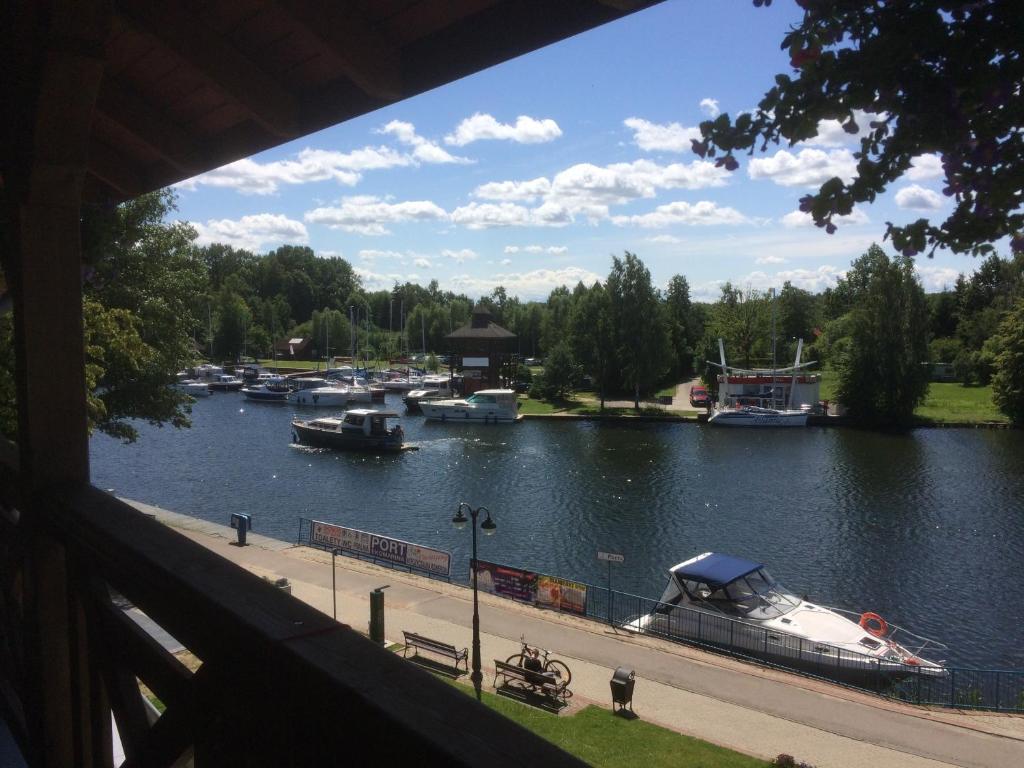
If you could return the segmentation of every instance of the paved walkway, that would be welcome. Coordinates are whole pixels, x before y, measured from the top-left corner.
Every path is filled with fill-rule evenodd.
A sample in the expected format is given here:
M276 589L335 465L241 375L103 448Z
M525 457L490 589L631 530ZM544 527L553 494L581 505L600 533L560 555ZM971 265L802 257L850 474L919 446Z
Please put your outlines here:
M567 661L573 673L571 707L562 717L590 703L610 708L609 682L613 669L621 664L637 670L634 707L641 719L767 760L783 752L821 768L935 768L944 764L985 768L1024 766L1024 717L911 707L828 684L754 666L652 638L635 636L600 624L481 594L482 652L486 687L493 681L493 659L503 659L518 651L520 635ZM464 587L410 575L340 556L337 560L338 619L359 630L367 630L370 590L387 583L385 617L387 637L400 641L403 628L463 647L470 645L471 592ZM250 534L248 547L229 546L235 537L232 529L136 503L136 505L207 548L262 576L289 578L294 596L329 614L332 610L330 554Z

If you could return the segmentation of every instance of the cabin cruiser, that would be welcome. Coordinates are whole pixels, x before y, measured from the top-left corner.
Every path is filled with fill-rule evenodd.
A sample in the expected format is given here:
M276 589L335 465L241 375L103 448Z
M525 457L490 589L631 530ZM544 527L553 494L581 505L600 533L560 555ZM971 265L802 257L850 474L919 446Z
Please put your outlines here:
M717 407L708 418L708 423L717 426L795 427L801 427L806 426L809 413L807 410L783 409L769 408L756 405L733 404L725 407Z
M182 380L175 385L179 390L192 397L209 397L211 393L207 382L203 381L187 380Z
M720 553L706 552L670 568L668 584L655 610L628 623L625 628L716 647L830 678L850 682L877 681L879 676L895 680L917 674L936 676L947 674L942 661L930 661L921 655L945 651L946 646L913 634L870 612L859 615L821 606L791 594L771 577L763 564Z
M441 375L433 376L424 376L420 389L411 390L402 398L408 410L414 412L420 410L420 403L433 400L451 399L453 395L449 377Z
M420 407L427 419L444 421L514 422L520 418L518 412L518 397L513 389L488 389L478 391L464 399L431 400L421 402Z
M292 422L294 442L316 447L349 450L402 451L404 435L400 425L394 421L400 417L396 412L367 409L353 409L346 412L343 417L329 417L310 420L295 420Z
M208 385L210 390L223 392L234 391L239 391L244 384L243 380L232 375L228 374L219 374L213 376L210 380Z
M244 387L240 390L247 399L259 402L266 402L285 403L291 389L286 378L279 376L267 376L266 378L261 374L255 385Z
M343 385L325 385L316 387L305 388L290 392L287 396L288 402L294 405L320 407L345 407L352 398L348 387Z

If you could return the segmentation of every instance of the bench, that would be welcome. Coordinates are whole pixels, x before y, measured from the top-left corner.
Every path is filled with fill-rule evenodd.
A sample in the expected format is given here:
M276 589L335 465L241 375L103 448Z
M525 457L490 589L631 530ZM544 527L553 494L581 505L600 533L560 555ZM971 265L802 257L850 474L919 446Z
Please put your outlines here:
M407 657L408 650L412 647L415 651L414 656L418 656L420 650L426 651L452 659L457 670L460 662L465 665L468 673L468 649L457 650L453 645L445 643L408 631L402 631L405 638L405 648L402 655Z
M495 668L494 688L499 688L498 680L502 678L502 686L506 685L511 681L540 691L551 699L557 699L567 704L567 699L571 694L568 690L566 682L557 678L552 674L530 670L498 660L494 660Z

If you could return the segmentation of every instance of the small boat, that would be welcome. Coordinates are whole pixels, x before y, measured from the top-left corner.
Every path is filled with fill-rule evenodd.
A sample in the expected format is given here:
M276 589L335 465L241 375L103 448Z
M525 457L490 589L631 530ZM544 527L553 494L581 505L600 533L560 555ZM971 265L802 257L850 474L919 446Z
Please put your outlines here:
M192 397L209 397L211 393L207 382L203 381L187 380L182 380L175 385L179 390Z
M770 427L801 427L806 426L809 413L805 410L777 409L751 405L736 405L716 408L708 419L708 423L717 426L747 426Z
M309 420L295 420L292 422L294 442L310 446L343 450L364 450L397 452L403 449L404 433L399 423L390 420L396 420L400 417L396 412L367 409L353 409L346 412L343 417L328 417Z
M243 380L229 374L220 374L212 377L208 385L210 390L223 392L232 391L239 391L244 384Z
M484 422L515 422L520 418L518 412L518 397L515 391L510 389L492 389L478 391L464 399L450 399L421 401L420 408L428 419L433 420L463 422L473 421Z
M255 385L244 387L240 390L247 399L258 402L264 402L283 403L287 401L287 396L291 390L286 379L280 376L274 376L263 379L261 374L261 381Z
M873 612L857 614L815 604L792 594L773 579L763 564L720 553L704 552L671 568L666 588L654 611L626 623L626 629L690 641L761 659L779 665L846 682L877 682L879 677L896 680L916 674L934 676L947 674L942 661L928 660L922 655L945 651L946 646L897 627Z
M420 410L420 403L434 400L451 399L454 393L451 388L449 376L424 376L422 384L422 388L409 391L402 399L408 411L415 412Z
M319 407L345 407L352 400L348 386L322 386L297 390L287 394L287 401L293 405Z

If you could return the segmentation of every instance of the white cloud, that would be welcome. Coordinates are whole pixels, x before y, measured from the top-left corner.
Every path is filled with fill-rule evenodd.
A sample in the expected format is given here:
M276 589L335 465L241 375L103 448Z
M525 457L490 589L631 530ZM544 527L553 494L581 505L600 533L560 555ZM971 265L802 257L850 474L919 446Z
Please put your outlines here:
M875 113L869 113L854 109L853 116L859 130L853 134L847 133L842 124L837 120L824 120L819 122L817 128L817 135L802 144L830 147L840 147L858 144L861 138L871 131L870 122L882 119L882 115Z
M545 222L541 221L528 208L512 203L490 204L473 203L457 208L451 214L451 220L455 223L474 230L515 226L544 226Z
M565 253L569 250L567 246L553 246L530 245L526 246L504 246L504 253L509 254L513 254L521 252L533 254L546 253L554 255L560 255Z
M809 214L797 210L789 213L782 217L781 222L784 227L791 228L810 227L814 226L813 217ZM838 225L860 225L869 224L870 220L866 213L860 208L854 207L850 215L844 216L837 216L832 219Z
M449 281L449 287L455 291L479 295L489 293L498 285L504 286L510 295L515 295L524 300L538 300L546 298L554 288L564 285L571 287L581 281L588 286L604 278L582 267L566 267L558 270L541 269L520 273L498 273L491 277L478 277L467 275L456 276Z
M492 182L479 186L474 190L473 195L480 198L503 201L511 201L532 202L550 192L551 184L547 178L541 177L528 181L512 181Z
M789 260L783 257L774 255L756 257L755 262L757 264L780 264L785 263Z
M645 239L649 242L664 244L678 244L684 241L680 238L672 235L659 235L651 237Z
M960 274L958 270L948 267L941 267L933 265L927 265L915 264L915 270L920 278L926 292L937 292L953 288Z
M306 222L326 225L330 228L367 235L377 235L390 234L387 225L412 221L445 220L448 216L446 212L431 201L408 201L397 203L390 203L373 196L356 196L342 199L339 205L332 207L323 207L307 212L304 217Z
M685 152L691 150L691 140L702 138L698 127L685 127L678 123L661 124L653 123L639 117L631 117L623 121L625 126L634 131L634 143L641 149L649 151Z
M416 257L413 262L414 266L421 269L428 269L433 267L432 262L428 258L424 257Z
M911 167L905 174L905 178L912 181L918 181L939 178L944 175L941 158L936 154L928 154L916 157L911 160Z
M553 119L547 118L539 120L525 115L518 116L514 125L500 123L491 114L475 113L472 117L464 119L456 128L453 133L445 137L444 142L449 145L463 146L479 140L508 140L520 143L543 143L551 141L561 136L562 131Z
M856 163L851 152L847 150L836 150L828 152L815 149L803 149L796 156L782 149L770 158L757 158L750 161L747 172L752 179L768 179L781 186L817 186L836 176L849 183L856 171Z
M512 263L512 259L504 258L506 259L502 259L499 263L504 266L506 266Z
M368 263L374 263L379 260L395 260L404 263L406 257L401 252L382 250L364 249L359 251L358 256L359 260Z
M477 258L477 254L473 250L466 248L457 251L449 249L442 250L442 256L451 259L460 264L462 264L469 260L474 260Z
M915 184L899 190L895 195L894 199L898 207L903 209L920 210L937 210L943 206L943 198L935 192Z
M302 223L278 214L264 213L244 216L238 220L223 219L217 220L209 219L206 223L190 222L199 235L196 241L197 245L207 245L213 243L220 243L247 250L258 251L269 245L292 244L304 244L309 242L307 229Z
M835 286L839 278L845 275L846 270L829 265L822 265L815 269L795 269L779 271L771 275L762 271L754 271L733 282L742 286L749 286L762 290L773 287L781 288L784 283L788 281L796 287L816 293L822 292L827 288Z
M630 224L648 228L661 228L674 225L732 225L749 223L749 220L733 208L721 207L711 201L702 201L692 204L682 200L657 207L654 211L645 214L629 216L617 216L612 218L613 223L620 225Z
M709 98L703 98L701 101L699 106L704 114L711 118L716 118L720 113L719 103L717 99Z
M353 266L353 271L359 278L364 288L371 291L391 289L395 283L403 283L407 281L413 281L417 276L411 273L409 274L394 272L390 273L378 273L368 269L357 266Z
M418 135L413 124L406 121L392 120L380 129L377 133L393 135L400 143L413 147L413 158L421 162L430 164L467 163L472 162L466 158L454 156L442 148L438 144Z

